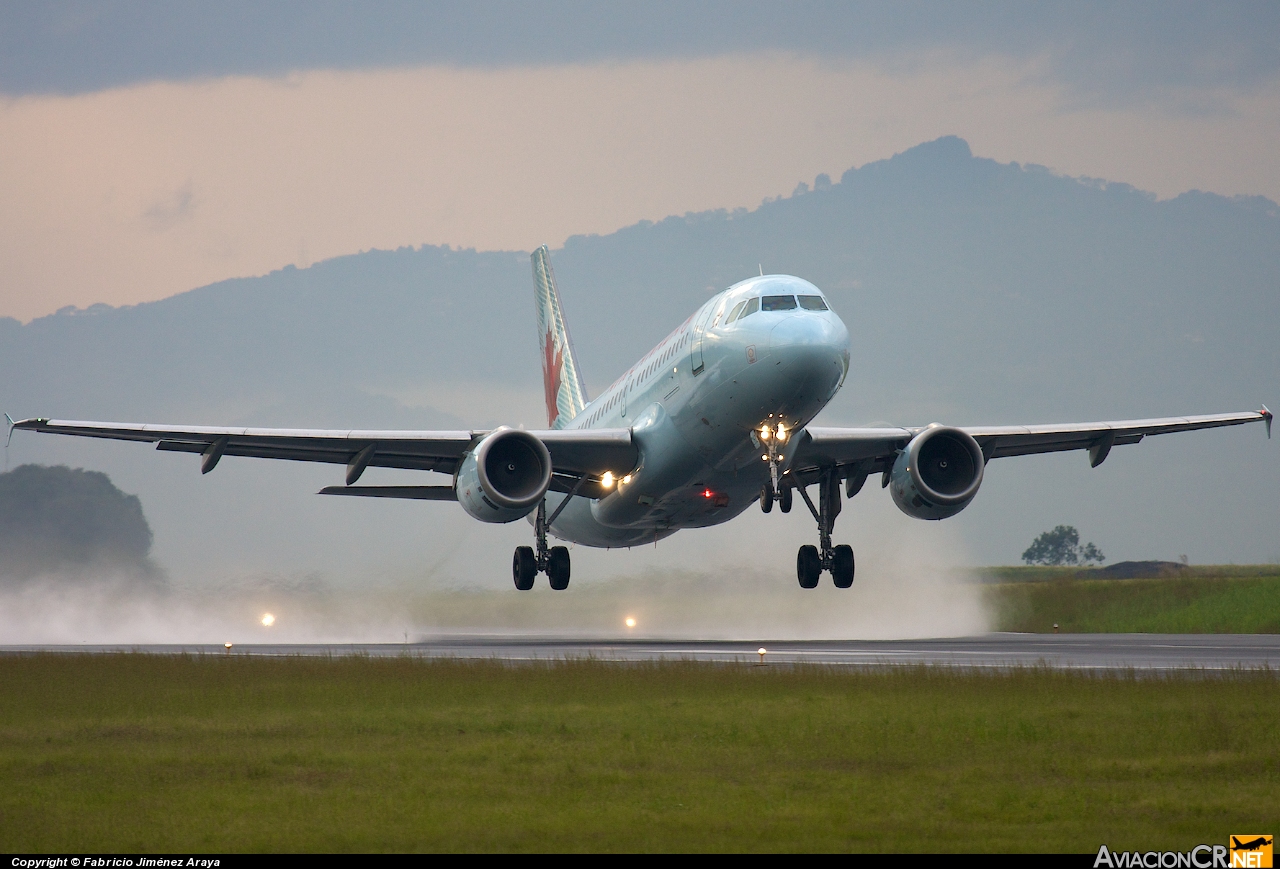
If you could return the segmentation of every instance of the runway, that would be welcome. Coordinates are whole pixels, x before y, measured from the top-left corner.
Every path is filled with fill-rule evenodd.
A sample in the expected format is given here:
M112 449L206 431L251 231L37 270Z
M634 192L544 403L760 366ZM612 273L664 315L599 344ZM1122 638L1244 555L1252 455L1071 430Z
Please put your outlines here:
M811 641L762 641L606 639L494 636L451 636L400 644L359 644L235 645L229 650L220 645L0 645L0 654L47 653L121 653L281 656L410 656L428 658L483 659L516 663L582 659L612 662L683 661L760 664L759 648L765 648L764 665L818 664L866 668L919 665L937 665L971 669L1042 667L1068 670L1165 672L1178 670L1225 671L1236 669L1280 668L1280 635L1036 634L990 634L985 636L943 639L877 641L853 640Z

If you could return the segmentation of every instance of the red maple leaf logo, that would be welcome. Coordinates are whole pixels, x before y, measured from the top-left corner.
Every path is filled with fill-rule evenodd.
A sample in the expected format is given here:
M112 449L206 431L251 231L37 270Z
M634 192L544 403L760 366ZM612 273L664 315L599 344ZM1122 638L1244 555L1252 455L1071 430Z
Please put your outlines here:
M544 349L543 366L545 397L548 421L549 427L553 427L559 415L557 399L561 384L561 374L563 359L563 351L556 349L553 333L549 329L545 338Z

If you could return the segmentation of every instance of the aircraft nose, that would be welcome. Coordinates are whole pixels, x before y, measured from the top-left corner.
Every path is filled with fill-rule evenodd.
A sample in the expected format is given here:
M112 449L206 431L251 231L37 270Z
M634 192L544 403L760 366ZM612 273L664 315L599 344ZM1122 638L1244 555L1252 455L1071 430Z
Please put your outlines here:
M849 334L841 320L833 314L805 313L788 317L777 324L770 333L770 346L773 353L785 355L789 361L801 361L810 359L815 362L828 363L833 359L847 355L849 348Z
M786 375L798 382L824 386L820 391L827 391L827 385L832 393L842 380L847 368L849 356L849 334L843 323L835 314L829 313L804 313L788 317L777 324L771 332L770 345L772 356L781 362Z

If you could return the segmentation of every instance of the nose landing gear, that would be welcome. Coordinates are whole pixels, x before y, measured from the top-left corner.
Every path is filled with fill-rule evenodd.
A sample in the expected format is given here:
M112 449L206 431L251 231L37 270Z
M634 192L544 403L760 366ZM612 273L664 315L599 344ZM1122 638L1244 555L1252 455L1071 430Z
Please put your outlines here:
M839 477L832 468L824 471L819 482L819 504L816 508L803 485L796 487L819 526L819 547L808 545L800 547L797 557L797 578L801 587L807 589L816 588L821 572L829 571L837 588L849 588L852 584L855 572L855 562L852 548L847 545L832 545L831 536L835 519L842 507Z
M547 547L547 528L550 522L546 519L545 500L538 505L535 521L536 549L526 546L517 547L514 554L512 571L515 587L522 591L532 590L538 572L546 572L552 590L565 590L569 583L571 570L569 550L563 546ZM560 512L558 508L553 518ZM568 502L567 497L561 506Z
M776 500L782 513L789 513L793 503L791 486L782 484L780 477L780 462L782 457L779 448L786 441L789 434L784 422L780 420L774 430L769 423L764 423L758 433L753 433L753 443L764 448L767 452L761 457L769 463L770 481L761 488L760 503L763 513L769 514Z
M784 486L775 494L771 485L767 484L761 488L760 501L762 513L770 513L776 500L781 512L787 513L791 511L793 503L793 488L788 485Z

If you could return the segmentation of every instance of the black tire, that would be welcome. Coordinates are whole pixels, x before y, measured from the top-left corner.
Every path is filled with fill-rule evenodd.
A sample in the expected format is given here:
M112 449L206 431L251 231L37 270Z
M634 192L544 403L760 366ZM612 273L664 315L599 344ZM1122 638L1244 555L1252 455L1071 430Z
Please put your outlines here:
M774 502L774 494L771 486L767 484L762 487L760 498L760 504L762 512L766 514L771 512Z
M855 570L855 562L852 548L848 545L836 545L833 550L832 571L833 580L836 587L844 589L849 588L853 582Z
M513 578L515 586L518 590L525 591L532 589L537 573L536 559L532 547L522 546L515 549L513 560Z
M799 548L797 559L797 577L801 588L812 589L816 587L821 573L821 564L817 548L812 545L806 545Z
M570 555L568 549L563 546L551 547L548 553L548 561L546 570L552 590L565 590L569 584L570 576Z
M789 487L785 487L780 490L778 501L780 509L783 513L788 513L791 511L793 502L793 490Z

